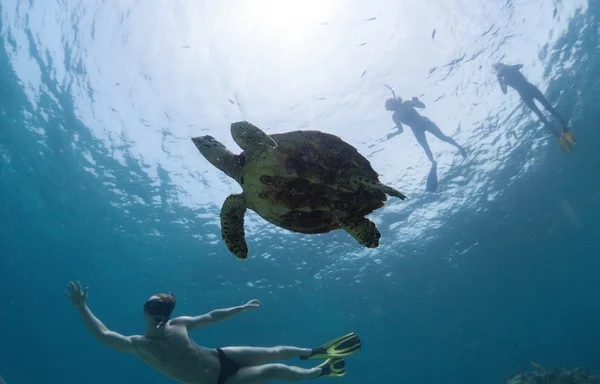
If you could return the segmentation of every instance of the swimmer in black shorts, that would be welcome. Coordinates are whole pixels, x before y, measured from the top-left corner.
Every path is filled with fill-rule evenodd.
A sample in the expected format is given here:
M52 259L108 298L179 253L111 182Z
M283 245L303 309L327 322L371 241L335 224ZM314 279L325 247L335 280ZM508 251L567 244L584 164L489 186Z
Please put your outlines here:
M199 316L182 316L171 319L171 315L175 307L176 301L174 294L159 293L152 296L145 302L143 312L146 322L146 332L142 335L125 336L109 329L92 313L87 304L88 288L83 289L79 282L69 282L67 297L77 310L85 325L98 341L117 351L135 355L162 374L180 383L187 384L262 384L277 380L292 381L325 377L340 377L346 375L344 358L361 350L361 340L353 333L343 336L317 348L302 348L291 346L261 347L241 346L217 348L209 348L198 345L190 337L188 332L214 324L250 310L258 309L261 305L257 299L240 306L215 310ZM324 363L308 368L304 368L273 362L279 360L285 360L295 357L305 360L310 359L324 359Z

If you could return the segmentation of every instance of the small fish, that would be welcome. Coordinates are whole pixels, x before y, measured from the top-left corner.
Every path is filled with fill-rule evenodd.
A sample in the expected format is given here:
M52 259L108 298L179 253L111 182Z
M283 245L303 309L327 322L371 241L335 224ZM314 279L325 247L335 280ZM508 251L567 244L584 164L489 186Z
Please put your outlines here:
M359 47L363 46L367 44L365 41L364 43L363 43L357 46Z
M371 21L376 20L376 17L372 17L372 18L367 19L364 21Z
M323 97L319 97L318 100L324 100L327 98Z
M182 48L190 48L190 45L184 45L186 46L182 46Z
M553 18L555 18L557 16L557 12L558 12L557 8L554 8L553 14Z
M493 23L488 30L481 35L482 37L486 35L493 29L494 25Z
M227 100L232 104L234 104L236 103L232 100L228 98Z
M532 365L539 370L543 372L547 371L540 365L534 362L530 362L531 366Z
M364 71L361 76L361 78L363 78L367 72L367 70L364 70Z
M431 35L432 40L435 40L436 30L437 29L433 29L433 31Z

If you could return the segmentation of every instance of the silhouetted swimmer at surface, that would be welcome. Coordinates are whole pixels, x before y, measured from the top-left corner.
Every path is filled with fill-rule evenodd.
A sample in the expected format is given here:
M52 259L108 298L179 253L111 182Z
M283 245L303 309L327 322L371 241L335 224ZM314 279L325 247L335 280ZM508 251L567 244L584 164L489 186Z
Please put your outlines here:
M534 112L546 127L550 129L561 145L566 152L571 152L571 145L575 140L569 128L568 124L557 111L553 108L539 89L528 81L520 71L523 66L522 64L512 65L506 65L502 63L497 63L493 65L494 70L497 74L497 78L503 93L507 94L507 86L509 86L518 92L522 100L528 108ZM543 107L553 115L562 125L563 129L563 133L559 134L548 121L535 103L536 98L541 103Z
M413 97L411 101L403 101L402 97L397 97L393 92L394 97L386 100L385 105L386 110L393 111L392 118L399 132L402 133L404 124L410 127L418 143L424 150L432 165L427 184L427 191L433 191L437 190L437 178L436 171L437 163L434 158L424 133L429 132L440 140L455 146L465 158L467 154L465 149L461 146L452 138L444 134L438 126L426 117L420 115L415 108L425 108L425 105L417 97Z

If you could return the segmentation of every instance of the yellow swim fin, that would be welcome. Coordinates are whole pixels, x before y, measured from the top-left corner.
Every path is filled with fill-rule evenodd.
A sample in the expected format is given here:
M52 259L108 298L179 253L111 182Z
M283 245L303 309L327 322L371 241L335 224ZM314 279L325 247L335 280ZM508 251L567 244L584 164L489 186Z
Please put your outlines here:
M326 360L326 361L316 367L321 368L322 372L320 377L343 377L346 373L344 368L345 366L345 361L341 358L330 358Z
M564 132L562 135L569 144L574 144L575 142L576 141L574 136L571 131L566 131L568 132Z
M335 339L317 348L313 349L310 355L306 356L301 356L300 359L303 360L321 358L339 358L348 356L358 352L361 350L361 342L359 337L355 333L351 333Z
M558 141L563 150L568 154L572 153L573 148L572 147L568 140L564 137L564 134L557 138Z

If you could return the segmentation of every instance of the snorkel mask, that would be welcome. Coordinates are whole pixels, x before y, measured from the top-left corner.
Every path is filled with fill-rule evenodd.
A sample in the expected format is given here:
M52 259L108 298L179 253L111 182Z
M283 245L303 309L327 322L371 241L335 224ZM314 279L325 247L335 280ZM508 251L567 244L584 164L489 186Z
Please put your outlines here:
M387 99L385 103L385 109L388 111L394 111L397 109L398 103L396 99L395 99L389 98L391 99Z
M166 324L170 317L173 310L174 310L176 302L175 296L171 291L170 294L160 294L154 295L158 297L148 300L144 305L144 310L157 324L156 328L159 328Z

